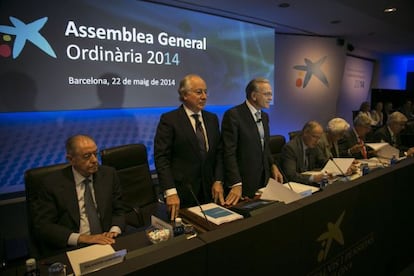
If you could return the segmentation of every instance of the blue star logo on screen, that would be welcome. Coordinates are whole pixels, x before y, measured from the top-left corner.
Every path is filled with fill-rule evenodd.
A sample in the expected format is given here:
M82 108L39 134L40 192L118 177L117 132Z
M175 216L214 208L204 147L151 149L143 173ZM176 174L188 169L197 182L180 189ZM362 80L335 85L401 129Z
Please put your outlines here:
M293 68L297 70L306 72L305 77L302 79L300 76L296 81L296 86L305 88L308 84L312 77L313 76L314 76L320 80L326 87L330 87L327 79L324 73L321 68L322 65L325 61L327 57L326 56L313 63L310 59L306 58L304 59L305 63L305 65L295 65Z
M7 34L3 36L3 41L11 41L9 35L14 35L15 37L12 53L13 59L15 59L19 56L28 40L41 50L50 56L56 58L56 54L46 39L39 32L45 24L49 18L44 17L27 24L18 19L14 17L10 16L9 19L14 26L0 25L0 33ZM0 48L3 57L9 52L0 39Z

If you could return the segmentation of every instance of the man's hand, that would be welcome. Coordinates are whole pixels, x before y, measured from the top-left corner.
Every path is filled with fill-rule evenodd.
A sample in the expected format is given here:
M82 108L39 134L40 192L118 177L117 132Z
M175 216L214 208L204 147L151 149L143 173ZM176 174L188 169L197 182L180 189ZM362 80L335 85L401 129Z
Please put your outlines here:
M108 237L107 235L108 233L107 232L105 233L92 235L88 235L84 234L80 235L78 239L78 244L84 243L85 244L103 244L101 245L111 244L115 243L115 239L112 237ZM110 232L113 233L115 232Z
M242 186L240 185L233 187L230 191L226 198L225 204L228 205L233 205L237 204L242 195Z
M105 232L102 234L106 237L112 238L116 238L119 234L120 233L114 232Z
M215 181L212 186L212 197L214 202L217 203L217 201L220 205L224 205L224 193L223 186L221 182L222 181Z
M173 194L166 197L166 202L168 210L168 211L170 214L170 220L173 222L178 215L178 214L180 207L180 200L177 194Z
M273 178L279 182L279 183L283 184L283 176L276 165L274 163L272 166L272 174Z

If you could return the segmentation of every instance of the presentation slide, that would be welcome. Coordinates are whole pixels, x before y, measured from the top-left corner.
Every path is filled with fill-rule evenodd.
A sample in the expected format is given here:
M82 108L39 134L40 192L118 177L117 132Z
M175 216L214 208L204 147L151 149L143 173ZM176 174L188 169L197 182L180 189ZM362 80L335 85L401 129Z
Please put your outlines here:
M0 112L31 111L79 110L117 108L158 107L178 106L177 87L183 76L190 73L200 74L206 81L209 93L209 105L231 105L240 103L245 97L244 89L250 79L257 76L268 77L273 85L274 67L274 29L225 18L148 2L131 0L118 1L81 0L61 1L49 0L43 1L17 0L0 3L0 82L1 86L0 101Z

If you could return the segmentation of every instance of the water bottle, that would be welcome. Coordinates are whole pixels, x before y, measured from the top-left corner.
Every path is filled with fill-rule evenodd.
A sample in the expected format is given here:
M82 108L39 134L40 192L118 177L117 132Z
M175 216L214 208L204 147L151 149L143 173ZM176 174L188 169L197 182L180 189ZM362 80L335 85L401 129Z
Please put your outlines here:
M369 168L368 164L363 164L362 167L362 175L367 175L369 172Z
M183 226L182 219L180 217L176 217L178 218L175 218L174 227L173 229L174 233L174 237L181 235L185 233L184 224Z
M324 174L323 172L323 177L321 181L320 182L320 189L323 190L328 184L328 176L326 172Z
M26 271L24 275L27 276L38 276L40 275L40 271L37 267L36 260L35 258L28 258L25 263L26 267Z
M398 160L397 161L396 155L393 155L393 156L390 161L390 164L391 166L396 164Z

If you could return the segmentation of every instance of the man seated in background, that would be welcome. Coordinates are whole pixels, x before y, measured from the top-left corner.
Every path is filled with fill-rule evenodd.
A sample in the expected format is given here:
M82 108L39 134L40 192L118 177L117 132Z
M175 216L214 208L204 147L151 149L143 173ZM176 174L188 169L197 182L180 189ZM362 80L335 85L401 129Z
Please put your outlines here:
M340 118L334 118L329 121L321 138L318 143L318 146L324 155L324 159L337 158L341 157L340 155L338 143L339 140L342 139L345 133L351 127L344 119Z
M353 128L351 128L345 133L343 138L338 141L339 153L341 157L352 157L358 159L367 159L371 157L375 156L375 151L370 150L364 145L367 134L371 132L371 119L364 114L359 114L361 115L356 116L353 122Z
M402 146L400 135L404 129L408 120L406 116L402 113L397 111L389 115L386 125L378 129L374 134L373 138L373 142L386 142L396 148L400 149L400 156L412 156L414 153L414 147L409 148L403 145Z
M43 180L42 187L39 193L39 198L35 207L34 228L42 246L43 255L49 255L59 251L73 248L79 245L90 244L113 244L117 236L123 232L125 221L121 198L121 186L116 172L113 168L99 165L97 157L98 149L93 139L85 135L76 135L69 138L66 143L66 157L71 165L60 170L52 173Z
M292 181L307 184L317 183L321 181L323 177L323 173L312 175L306 175L301 173L313 170L319 170L324 166L327 161L327 159L317 145L323 134L323 128L317 121L309 121L303 126L302 133L296 136L283 147L281 157L281 168L287 177L286 181Z

